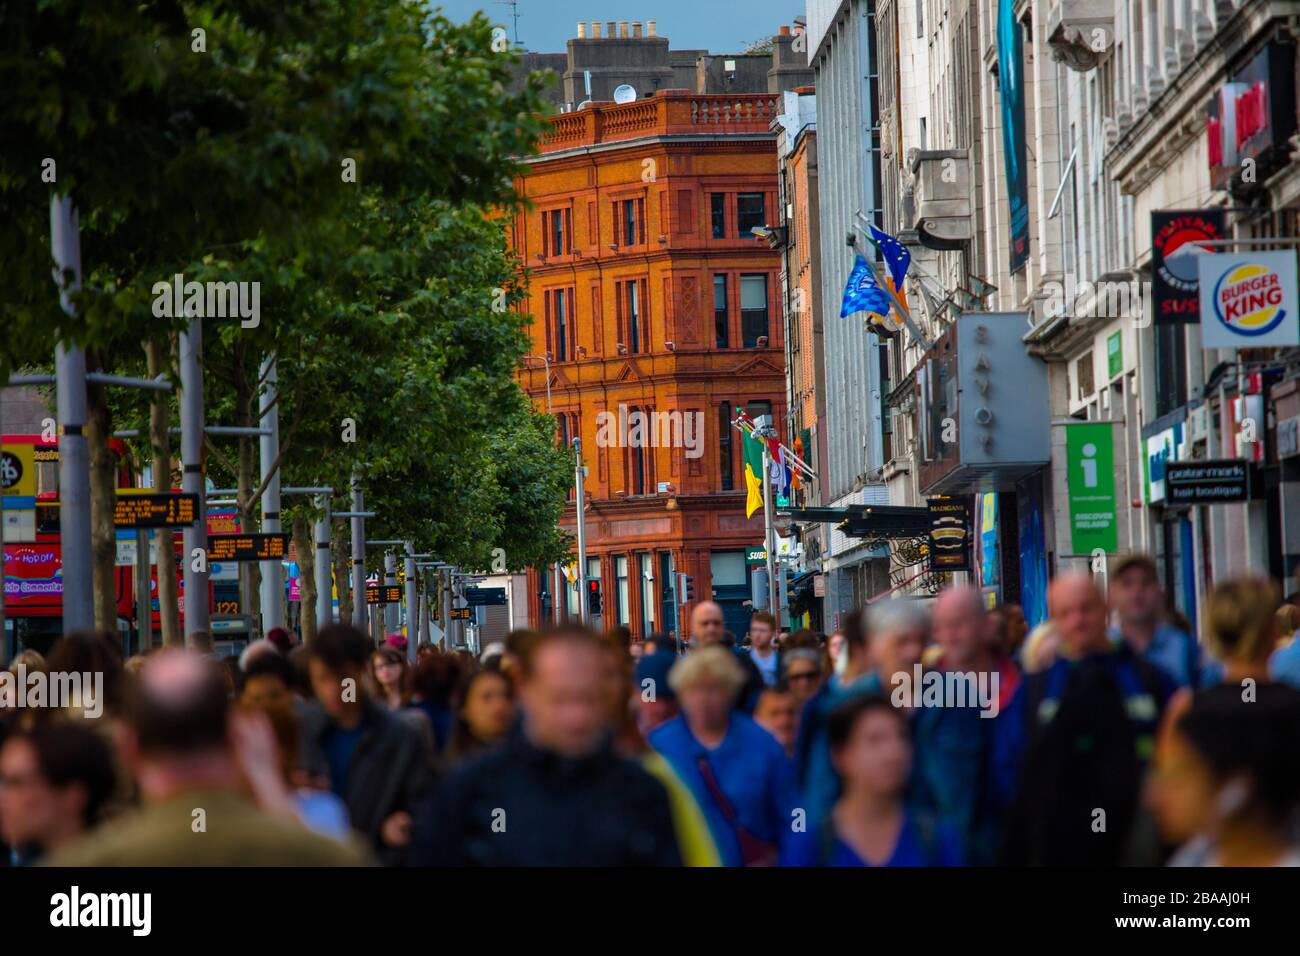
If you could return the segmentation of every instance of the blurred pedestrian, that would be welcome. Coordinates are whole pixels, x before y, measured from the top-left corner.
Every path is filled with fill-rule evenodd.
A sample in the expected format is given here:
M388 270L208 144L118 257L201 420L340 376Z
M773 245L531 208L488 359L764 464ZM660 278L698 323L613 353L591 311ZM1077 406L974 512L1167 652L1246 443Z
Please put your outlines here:
M1115 629L1112 636L1127 643L1133 652L1159 667L1171 678L1177 687L1200 686L1202 665L1200 648L1190 634L1170 621L1165 606L1165 598L1154 559L1144 554L1128 554L1113 560L1110 566L1108 599L1115 619Z
M39 721L34 729L8 736L0 750L0 838L12 849L14 865L31 865L71 842L100 822L115 790L114 758L109 745L83 722L56 718Z
M1006 805L1004 861L1011 864L1048 865L1114 865L1124 860L1137 823L1142 776L1153 750L1156 725L1174 687L1168 675L1135 653L1127 642L1113 642L1106 630L1106 601L1090 575L1078 571L1056 578L1048 588L1049 612L1059 636L1062 654L1050 668L1027 679L998 721L994 766L1000 803Z
M414 815L423 810L432 790L432 753L417 729L369 697L364 679L372 645L368 637L351 626L338 624L324 627L309 646L309 667L316 700L303 709L303 766L312 777L328 779L329 789L347 804L352 826L368 839L381 862L391 865L405 861Z
M911 674L913 666L919 662L930 624L923 609L916 601L906 598L893 598L872 604L849 616L845 633L848 662L841 680L833 685L827 682L805 706L801 714L796 766L801 793L810 823L817 823L828 813L838 796L840 783L831 761L828 734L830 713L841 704L861 694L888 694L895 673Z
M781 746L788 757L794 757L798 723L798 704L796 698L784 684L765 689L761 694L753 718L758 725L770 733Z
M955 866L962 864L961 840L952 826L906 802L912 755L907 716L882 696L867 694L850 698L832 711L827 726L833 764L842 782L839 795L825 819L792 836L782 857L783 866L862 867L866 866L907 867Z
M50 863L57 866L158 866L359 865L365 858L354 848L309 832L297 821L288 792L280 780L272 732L268 724L231 714L222 676L208 658L184 651L165 651L151 657L129 689L123 747L144 801L143 807L111 821L53 854ZM259 795L257 804L247 797L248 789Z
M499 671L481 670L465 678L455 695L456 707L456 719L446 754L450 760L460 760L501 743L513 728L517 718L514 689L511 679Z
M1281 684L1260 684L1248 700L1236 684L1225 684L1198 692L1171 735L1167 761L1163 761L1157 815L1165 838L1184 845L1169 863L1178 866L1300 866L1300 845L1293 825L1300 800L1300 692Z
M520 662L519 700L524 719L503 746L491 749L453 769L443 781L436 804L420 822L419 861L439 865L539 866L580 866L679 865L681 860L668 798L664 787L644 769L613 751L610 715L613 705L607 651L598 638L583 628L563 626L531 640Z
M285 628L281 627L274 627L267 631L265 639L283 655L290 654L295 644L293 633Z
M411 692L409 684L406 658L402 652L389 643L374 651L370 659L370 674L374 682L380 702L385 704L391 712L399 712L407 706L410 700Z
M769 688L775 686L779 679L780 669L781 651L775 644L776 618L767 611L757 611L751 617L748 634L750 645L748 655L759 675L763 684Z
M1057 658L1059 647L1059 636L1054 626L1049 619L1038 624L1030 633L1022 646L1020 657L1023 673L1027 675L1039 673L1050 668Z
M744 714L733 711L734 701L744 686L745 676L733 653L722 647L705 647L678 662L668 677L681 705L681 714L651 733L650 741L692 791L708 819L726 866L775 864L779 849L792 825L798 799L790 760L773 737Z
M676 695L669 680L670 673L678 658L671 650L663 649L646 655L636 662L634 676L635 684L633 702L638 730L647 740L653 731L678 715L680 710Z
M797 647L787 652L783 657L782 682L794 698L797 707L801 709L805 703L819 692L828 676L825 670L821 652L805 647Z
M1019 682L1019 673L1007 657L997 661L993 653L993 626L981 592L971 587L954 587L941 592L934 603L930 628L940 652L931 670L946 677L943 685L975 688L976 693L960 700L942 699L937 706L922 706L912 710L913 772L910 799L922 809L945 821L962 840L963 856L974 865L992 864L996 860L1001 835L996 793L987 771L993 759L995 718L1010 701ZM989 699L979 699L978 689L987 689Z
M418 657L412 676L412 703L426 715L432 731L435 753L442 754L448 745L454 723L454 695L462 675L462 667L454 655L434 649L422 657ZM509 655L502 661L504 674Z

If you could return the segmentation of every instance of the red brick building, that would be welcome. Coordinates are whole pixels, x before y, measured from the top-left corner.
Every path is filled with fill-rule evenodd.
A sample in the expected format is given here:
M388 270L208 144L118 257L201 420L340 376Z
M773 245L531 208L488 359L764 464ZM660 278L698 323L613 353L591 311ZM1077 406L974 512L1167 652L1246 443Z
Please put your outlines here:
M775 136L769 129L780 104L780 94L702 95L672 89L630 104L599 103L554 118L552 132L519 184L532 206L513 222L513 245L529 272L529 293L521 308L531 316L532 357L520 370L521 383L541 408L550 400L563 442L580 435L586 464L588 577L601 579L604 611L594 623L606 628L625 623L637 635L676 627L670 574L682 570L694 577L697 600L712 596L723 602L732 630L745 626L749 584L743 549L762 544L761 515L746 519L739 433L728 425L738 406L758 415L769 411L782 429L786 416L779 256L749 230L778 222ZM546 569L529 573L530 621L549 619L543 594L554 594L554 575ZM577 591L566 585L565 611L576 614ZM575 523L572 503L561 523L572 532ZM638 412L651 417L649 429L637 429Z

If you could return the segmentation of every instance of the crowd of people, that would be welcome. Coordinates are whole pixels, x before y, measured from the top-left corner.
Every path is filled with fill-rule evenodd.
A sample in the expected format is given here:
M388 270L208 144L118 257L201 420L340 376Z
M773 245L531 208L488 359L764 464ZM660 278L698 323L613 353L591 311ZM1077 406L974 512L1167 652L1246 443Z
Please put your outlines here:
M1207 598L1199 641L1167 605L1153 561L1138 554L1113 561L1108 580L1071 572L1050 583L1047 619L1031 632L1015 604L990 609L983 592L956 586L927 601L891 597L860 608L835 633L782 632L772 614L755 612L744 635L731 635L717 603L697 602L683 638L657 633L635 642L624 629L601 635L577 624L514 633L479 657L390 636L382 645L345 623L325 627L305 646L283 629L249 645L237 659L216 657L207 634L190 634L185 649L160 649L123 661L108 635L71 632L58 640L47 659L25 650L6 666L12 674L98 674L97 699L26 708L0 695L0 865L510 865L678 866L1300 865L1300 640L1300 594L1284 599L1266 579L1220 583Z

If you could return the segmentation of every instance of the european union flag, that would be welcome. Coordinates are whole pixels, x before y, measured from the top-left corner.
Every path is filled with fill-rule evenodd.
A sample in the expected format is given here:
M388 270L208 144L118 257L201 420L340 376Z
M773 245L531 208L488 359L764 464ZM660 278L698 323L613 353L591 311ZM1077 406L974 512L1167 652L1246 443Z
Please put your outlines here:
M883 318L888 315L890 308L890 297L879 285L871 268L863 257L859 255L845 288L841 312L842 319L858 311L877 315Z
M888 266L894 289L901 290L904 279L910 266L910 252L894 237L871 225L871 237L878 247Z

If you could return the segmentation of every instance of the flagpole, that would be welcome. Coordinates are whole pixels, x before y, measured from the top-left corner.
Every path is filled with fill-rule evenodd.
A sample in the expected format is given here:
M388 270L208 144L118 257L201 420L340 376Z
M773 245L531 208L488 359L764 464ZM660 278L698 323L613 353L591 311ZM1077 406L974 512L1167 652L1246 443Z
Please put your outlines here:
M768 584L769 612L779 621L779 606L777 602L777 583L775 571L775 535L774 531L770 474L770 458L766 444L763 444L762 454L763 470L763 495L766 561Z
M923 334L910 316L910 312L904 307L894 290L891 283L885 282L875 266L866 256L862 256L862 260L870 270L877 283L886 293L897 310L914 342L921 348L923 352L927 352L932 348L932 344ZM854 227L870 244L875 245L869 234L863 229L861 225L855 222Z

